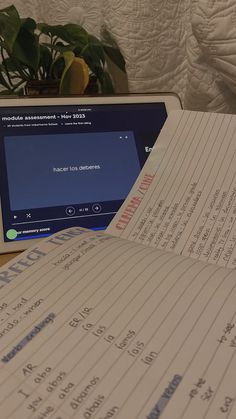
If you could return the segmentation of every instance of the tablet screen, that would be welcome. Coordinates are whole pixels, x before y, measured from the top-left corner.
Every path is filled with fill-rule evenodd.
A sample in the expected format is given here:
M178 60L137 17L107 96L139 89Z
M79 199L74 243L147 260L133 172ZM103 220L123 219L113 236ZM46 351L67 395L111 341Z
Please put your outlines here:
M0 108L0 183L4 241L13 241L44 237L64 228L76 225L93 229L105 229L126 197L150 152L152 147L167 116L165 103L130 103L128 104L109 104L45 106Z

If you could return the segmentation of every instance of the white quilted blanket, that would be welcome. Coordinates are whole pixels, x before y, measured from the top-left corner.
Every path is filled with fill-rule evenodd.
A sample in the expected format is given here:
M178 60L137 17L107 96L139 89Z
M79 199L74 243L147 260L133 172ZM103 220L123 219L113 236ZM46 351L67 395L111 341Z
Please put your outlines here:
M101 24L104 22L117 41L126 59L129 90L135 92L166 91L174 91L180 95L185 108L190 109L219 111L226 112L236 112L236 0L88 0L40 0L17 0L13 3L20 8L21 13L53 23L63 23L69 20L82 22L91 31L98 35ZM0 7L11 4L11 0L0 0Z
M130 91L174 91L180 95L186 109L207 110L227 112L236 112L236 0L116 0L105 0L104 13L106 23L115 36L126 58Z

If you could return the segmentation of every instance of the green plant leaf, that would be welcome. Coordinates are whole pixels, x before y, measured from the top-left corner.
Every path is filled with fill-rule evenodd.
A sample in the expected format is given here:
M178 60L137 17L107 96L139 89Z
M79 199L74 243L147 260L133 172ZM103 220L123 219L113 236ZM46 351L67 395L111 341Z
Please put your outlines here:
M54 62L51 68L50 75L51 78L56 79L61 79L65 66L65 62L63 56L59 56Z
M4 90L0 91L0 96L4 96L15 95L15 92L14 92L10 90Z
M49 76L50 70L52 63L52 56L51 52L46 46L42 45L40 45L40 53L39 64L39 68L41 68L43 72L43 78L48 78Z
M24 87L21 87L21 88L13 92L15 93L12 94L19 96L24 96L25 95L25 91Z
M86 45L88 42L88 34L86 30L79 25L75 24L66 24L65 26L64 24L65 36L64 40L70 43L76 43L77 45L79 44L82 46Z
M6 70L10 73L17 72L19 67L19 64L18 60L17 60L12 57L7 57L9 58L4 59L2 63ZM27 67L22 64L20 67L22 68L26 68Z
M18 13L17 10L14 5L11 6L0 10L0 39L1 37L4 45L4 46L8 53L11 52L12 48L14 44L20 29L21 25L21 21Z
M47 43L43 43L42 45L46 47L52 51L55 51L60 53L61 54L62 54L67 51L72 51L74 50L74 46L69 45L65 45L61 43L56 43L55 45Z
M99 80L101 76L102 78L103 70L103 66L101 63L100 59L97 59L97 55L93 53L93 50L92 53L89 47L84 50L83 54L80 54L78 50L76 48L74 51L76 56L81 56L85 61L90 69L92 73L96 75Z
M101 85L101 89L102 93L107 94L113 94L114 92L114 87L110 76L108 72L106 71L104 71L101 79L99 80Z
M72 64L73 61L75 57L75 55L72 51L68 51L63 54L65 65L65 67L61 77L60 86L59 91L60 89L60 93L63 93L64 90L66 90L66 86L64 85L64 81L66 74L68 70Z
M125 69L125 62L121 54L117 45L108 32L104 32L104 38L103 42L94 36L89 34L84 28L76 24L54 25L49 25L45 23L36 23L34 19L30 18L21 19L16 8L13 5L4 9L0 10L0 46L2 50L2 67L0 67L0 84L6 88L13 91L18 90L22 92L22 87L29 79L47 79L52 78L61 79L66 84L68 79L72 80L76 79L78 74L85 79L77 84L86 88L89 77L95 80L94 87L99 86L99 91L106 93L113 93L114 91L112 80L107 70L106 62L108 58L124 71ZM82 71L77 70L81 67Z
M19 60L23 64L27 66L33 70L35 78L37 78L37 73L39 65L40 57L39 39L37 35L31 32L32 26L28 19L24 23L23 21L12 51L12 58ZM30 24L30 30L27 28Z
M89 34L88 39L88 44L84 47L82 51L76 46L74 50L76 56L81 56L85 61L91 70L97 77L100 80L102 77L104 69L105 61L105 56L104 51L100 42L97 38Z
M34 33L37 27L37 25L34 19L30 18L24 18L26 19L21 19L21 26L22 26L29 31L29 32Z
M99 93L99 85L97 77L93 74L90 74L89 81L89 82L84 92L84 94L91 94L95 95Z
M125 64L126 66L126 64L124 59L121 53L118 49L109 46L105 46L105 44L103 47L106 54L114 64L116 64L118 68L119 68L124 72L126 72Z
M3 64L0 63L0 72L2 73L6 73L6 70Z
M3 74L5 74L5 70L3 66L1 64L0 67L0 84L6 88L7 88L8 90L9 86Z
M40 32L50 37L55 37L60 39L65 42L67 42L71 45L75 43L80 44L81 48L87 43L87 32L80 26L75 24L57 25L49 25L45 23L39 23L37 26Z
M38 23L37 26L38 30L42 33L50 37L57 37L63 39L62 36L64 36L65 31L63 25L49 25L45 23Z
M23 96L24 94L24 88L21 87L21 88L17 90L11 89L13 90L4 90L0 91L0 96L16 96L14 97Z
M96 60L101 62L104 66L106 59L105 61L105 56L103 47L101 43L95 36L91 35L89 35L88 40L88 48L94 60L96 57Z
M123 72L126 72L125 65L125 61L123 56L120 51L119 47L117 43L105 26L102 26L101 33L101 41L105 52L112 62L116 64Z

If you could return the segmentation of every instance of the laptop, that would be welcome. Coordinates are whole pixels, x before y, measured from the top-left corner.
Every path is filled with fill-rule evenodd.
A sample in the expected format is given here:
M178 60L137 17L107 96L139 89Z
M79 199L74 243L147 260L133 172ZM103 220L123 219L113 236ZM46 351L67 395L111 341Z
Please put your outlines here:
M93 97L0 99L0 197L1 201L0 218L0 252L16 251L25 249L41 238L68 227L77 225L94 230L102 230L106 228L125 199L145 162L154 144L170 110L182 108L177 96L173 94L151 95L126 95L107 97Z

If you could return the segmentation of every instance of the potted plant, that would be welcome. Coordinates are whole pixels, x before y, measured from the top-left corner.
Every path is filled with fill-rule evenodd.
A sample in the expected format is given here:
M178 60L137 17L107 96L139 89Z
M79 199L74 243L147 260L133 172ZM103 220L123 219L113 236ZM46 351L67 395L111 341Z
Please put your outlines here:
M125 72L125 61L117 45L107 31L103 31L102 41L90 34L82 27L76 24L54 25L49 25L45 23L37 23L31 18L21 18L15 6L10 6L0 10L0 94L8 94L21 95L25 93L37 94L37 85L39 94L81 94L89 92L114 93L112 78L108 70L107 63L109 59Z

